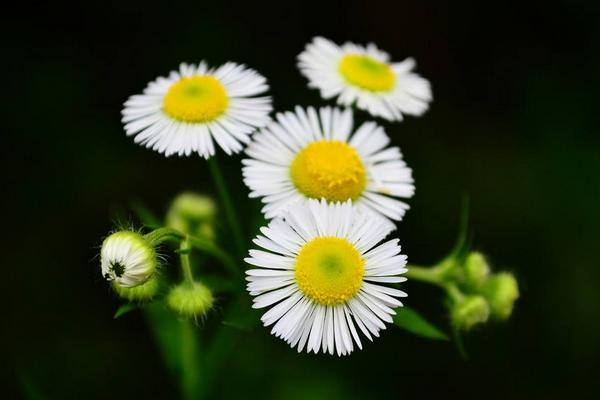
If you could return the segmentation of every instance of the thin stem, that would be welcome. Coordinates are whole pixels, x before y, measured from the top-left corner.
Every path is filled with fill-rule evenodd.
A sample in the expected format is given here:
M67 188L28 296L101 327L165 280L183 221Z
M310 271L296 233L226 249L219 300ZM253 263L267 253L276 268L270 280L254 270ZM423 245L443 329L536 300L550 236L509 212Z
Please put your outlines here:
M179 323L181 327L181 357L181 388L184 399L197 399L199 392L199 376L201 372L199 366L199 352L196 331L190 322L186 320L180 320Z
M440 270L435 267L424 267L412 265L407 266L408 271L403 275L409 279L411 279L429 283L438 286L445 287L442 276L440 274Z
M464 297L463 293L460 290L454 283L448 283L444 286L449 296L455 303L459 303L463 301Z
M247 252L244 244L244 237L241 229L241 225L240 221L237 217L232 201L216 158L216 156L213 156L208 159L208 162L213 179L216 185L224 209L225 215L237 249L242 256Z
M190 253L191 247L189 239L187 237L180 243L180 260L184 281L184 282L190 286L194 284L194 280L191 266L190 257Z
M146 240L150 245L150 246L154 247L166 241L174 239L176 240L180 240L184 238L184 235L180 232L176 230L171 228L164 227L162 228L156 229L143 236Z

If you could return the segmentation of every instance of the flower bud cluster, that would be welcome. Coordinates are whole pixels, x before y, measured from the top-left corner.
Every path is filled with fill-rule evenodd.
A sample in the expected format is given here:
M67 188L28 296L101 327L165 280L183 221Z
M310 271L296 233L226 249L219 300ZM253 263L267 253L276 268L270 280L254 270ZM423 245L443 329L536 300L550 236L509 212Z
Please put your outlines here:
M133 230L122 230L111 233L103 242L100 252L101 273L104 278L109 281L115 293L123 299L133 302L146 302L164 298L166 305L181 317L196 318L204 316L213 306L214 298L210 289L194 279L190 254L192 249L188 238L195 237L211 243L214 238L214 226L216 206L211 198L193 193L187 192L181 194L172 202L166 217L166 227L156 229L144 235ZM172 244L179 243L179 252L183 281L167 290L160 290L168 286L164 281L166 277L157 273L160 264L157 247L164 243Z
M484 255L478 252L470 252L462 262L454 261L453 275L456 283L453 290L449 291L450 297L451 318L454 325L459 329L468 330L479 324L487 322L491 318L497 320L506 320L511 316L515 301L519 298L519 292L517 280L511 273L505 272L492 273L489 265Z

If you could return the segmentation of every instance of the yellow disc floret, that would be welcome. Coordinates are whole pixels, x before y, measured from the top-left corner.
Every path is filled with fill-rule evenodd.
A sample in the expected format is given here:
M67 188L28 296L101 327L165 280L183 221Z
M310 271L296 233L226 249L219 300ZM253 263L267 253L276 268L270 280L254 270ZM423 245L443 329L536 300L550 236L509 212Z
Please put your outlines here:
M163 108L166 113L173 118L182 121L194 123L207 122L214 120L222 114L226 110L228 103L228 98L224 87L219 81L211 76L194 76L190 77L184 77L172 85L164 97Z
M361 286L364 273L364 261L356 248L346 239L334 237L317 237L303 246L297 257L295 267L295 279L301 291L308 297L317 303L323 305L332 305L341 304L353 298Z
M322 140L310 144L297 154L291 165L290 172L293 183L300 192L310 198L320 199L324 198L329 201L345 201L349 199L355 200L362 194L366 183L366 172L357 151L345 142L333 140L333 141Z
M367 90L379 92L380 91L390 91L394 86L396 78L390 66L369 56L356 54L348 54L343 57L339 65L339 69L344 78L351 84Z

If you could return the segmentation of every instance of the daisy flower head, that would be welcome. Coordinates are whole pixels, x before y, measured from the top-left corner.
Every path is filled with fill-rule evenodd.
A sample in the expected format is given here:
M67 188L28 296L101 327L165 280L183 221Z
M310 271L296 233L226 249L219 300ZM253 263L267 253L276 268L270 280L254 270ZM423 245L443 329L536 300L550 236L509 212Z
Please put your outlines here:
M340 46L330 40L317 36L298 57L298 66L301 72L309 81L309 87L319 89L323 98L328 99L337 97L337 104L348 106L353 104L375 116L384 118L391 121L403 120L403 114L419 116L426 111L432 98L431 87L427 80L412 72L415 65L414 59L408 58L401 62L391 62L389 55L371 43L365 46L347 42Z
M274 219L253 242L264 250L250 250L250 256L244 261L258 268L247 270L247 289L254 298L253 308L270 308L260 317L265 326L273 325L271 333L285 341L300 352L304 350L342 355L352 353L355 345L362 349L359 332L370 340L379 336L379 331L386 328L385 323L391 323L395 308L403 304L397 299L406 296L404 292L386 285L400 283L407 279L401 276L406 270L406 256L401 255L398 238L378 245L393 229L393 224L387 219L363 212L349 202L330 204L324 201L311 200L306 204L297 204L282 218Z
M127 136L134 136L135 142L169 156L175 154L188 156L195 151L205 159L215 154L215 141L228 155L241 151L254 130L267 124L272 107L270 97L255 97L268 90L266 79L255 71L244 66L229 62L217 68L209 68L205 62L201 62L197 65L181 64L178 71L172 71L168 77L160 77L148 84L142 94L131 96L124 104L121 117Z
M251 190L250 197L262 197L266 218L280 217L291 204L304 203L309 199L324 199L330 202L343 202L351 199L357 206L373 211L393 220L400 220L409 206L393 197L410 198L414 193L412 171L405 165L399 147L386 147L391 141L382 128L373 122L366 122L354 131L352 111L327 107L319 109L296 107L295 112L277 113L276 120L254 135L245 152L250 158L242 160L244 181Z

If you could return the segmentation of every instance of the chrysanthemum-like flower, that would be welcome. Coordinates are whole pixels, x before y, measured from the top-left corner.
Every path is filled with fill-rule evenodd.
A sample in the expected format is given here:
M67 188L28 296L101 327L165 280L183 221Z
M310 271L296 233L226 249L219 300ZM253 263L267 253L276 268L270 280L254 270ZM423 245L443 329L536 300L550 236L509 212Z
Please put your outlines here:
M258 127L264 126L269 120L269 114L272 109L270 97L253 97L268 90L266 79L255 71L244 66L229 62L217 68L209 68L204 61L197 66L182 63L178 71L172 71L168 77L160 77L149 84L141 95L131 96L125 103L122 112L126 134L135 136L134 141L168 156L175 154L188 156L195 151L206 159L215 154L214 140L228 154L240 152L249 139L249 135Z
M156 269L158 263L156 253L153 247L138 233L130 231L120 231L112 234L105 239L102 245L101 252L101 268L103 277L109 281L113 281L118 285L125 288L132 288L142 284L152 277Z
M300 352L305 348L316 353L320 351L345 355L353 351L355 344L362 349L359 330L370 340L386 327L384 322L392 323L393 308L403 305L397 298L407 296L403 291L383 285L407 280L399 275L405 272L406 256L399 254L401 250L397 238L378 245L393 229L392 223L384 218L361 211L350 202L331 204L321 201L312 200L304 205L296 205L289 210L284 219L274 219L268 226L261 229L263 235L256 238L254 243L266 250L251 250L246 262L259 268L246 271L248 283L247 289L254 298L254 308L271 307L261 318L265 326L274 324L271 333L284 340Z
M319 89L323 98L328 99L336 97L338 104L349 105L356 103L357 107L367 111L372 115L382 117L388 120L402 120L403 114L420 116L428 109L428 104L432 99L430 84L427 80L412 72L416 62L410 57L399 63L389 62L389 55L372 44L368 44L366 47L348 42L340 46L322 37L316 37L297 58L300 71L309 79L309 87Z
M403 202L388 196L410 198L414 193L412 173L403 161L399 147L384 148L390 141L384 130L373 122L366 122L353 132L352 111L326 107L319 110L296 107L295 113L289 112L277 114L277 121L271 123L254 136L245 152L253 159L245 159L243 169L244 181L251 190L250 197L261 197L266 206L262 209L268 219L280 215L292 204L305 202L309 199L325 199L330 202L351 200L360 207L367 208L394 220L400 220L409 206Z

